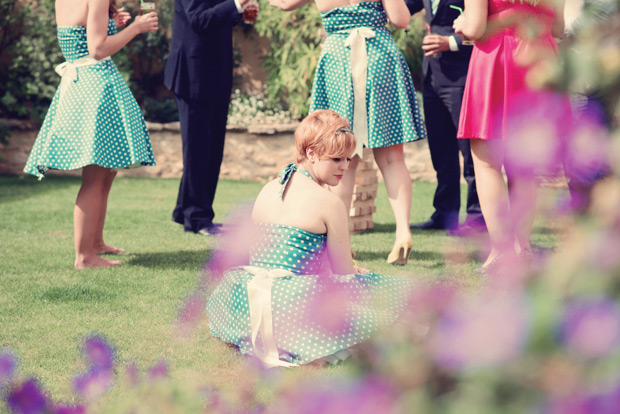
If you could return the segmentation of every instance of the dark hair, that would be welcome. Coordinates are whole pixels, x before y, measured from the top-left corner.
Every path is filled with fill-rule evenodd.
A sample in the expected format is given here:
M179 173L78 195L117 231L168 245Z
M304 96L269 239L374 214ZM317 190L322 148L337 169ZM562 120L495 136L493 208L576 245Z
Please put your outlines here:
M116 3L116 0L110 0L109 11L109 17L112 18L118 13L118 7Z

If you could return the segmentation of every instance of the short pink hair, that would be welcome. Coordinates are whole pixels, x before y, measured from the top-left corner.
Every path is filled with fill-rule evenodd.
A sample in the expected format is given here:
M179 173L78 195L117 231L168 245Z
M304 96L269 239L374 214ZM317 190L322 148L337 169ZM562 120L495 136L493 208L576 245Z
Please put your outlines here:
M334 158L346 158L351 156L356 146L356 141L355 137L351 131L348 121L333 110L328 109L326 110L317 110L308 115L302 122L295 132L295 139L297 154L297 162L300 163L307 160L306 151L311 148L321 159Z

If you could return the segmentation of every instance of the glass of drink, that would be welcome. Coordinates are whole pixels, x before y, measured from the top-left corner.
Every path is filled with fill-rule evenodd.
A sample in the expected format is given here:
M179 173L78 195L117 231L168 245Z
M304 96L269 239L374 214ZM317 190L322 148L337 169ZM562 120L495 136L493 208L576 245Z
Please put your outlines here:
M463 34L461 34L462 36L462 44L465 45L474 45L475 41L469 38ZM462 14L464 12L462 8L454 5L450 5L449 7L459 11Z
M252 24L256 23L259 9L258 2L255 0L251 0L244 8L243 14L242 18L244 23L248 24Z
M141 1L140 4L140 8L141 12L140 13L141 15L149 13L155 11L156 5L154 2L149 2Z

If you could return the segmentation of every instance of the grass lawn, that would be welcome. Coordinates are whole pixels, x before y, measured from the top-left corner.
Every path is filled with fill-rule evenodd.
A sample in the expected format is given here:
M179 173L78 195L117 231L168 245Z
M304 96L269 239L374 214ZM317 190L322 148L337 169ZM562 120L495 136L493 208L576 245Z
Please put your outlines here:
M94 332L104 334L116 348L119 363L134 361L143 370L164 359L168 362L172 378L192 384L208 384L232 391L243 374L243 358L209 335L205 318L191 338L178 338L172 324L183 300L197 284L201 267L208 258L214 239L184 232L181 226L171 221L171 212L176 199L178 180L160 179L120 178L116 180L110 196L105 236L108 243L125 248L128 253L122 256L123 265L115 268L78 271L72 269L74 259L72 217L73 205L80 183L79 177L51 176L40 182L31 177L0 177L0 348L10 348L20 358L20 374L36 376L56 399L68 400L72 398L71 379L85 368L80 356L80 345L84 337ZM411 277L427 283L457 283L473 290L483 280L474 274L479 246L471 241L449 237L443 232L414 232L414 250L409 264L404 267L392 267L385 262L393 242L394 223L384 187L380 184L374 230L351 237L360 265L377 272ZM220 221L239 203L251 201L261 189L261 182L225 181L218 186L215 209ZM412 222L421 222L432 214L432 198L435 184L415 181L413 189ZM556 245L561 225L558 221L539 218L533 237L534 245L549 247ZM301 377L324 376L350 368L346 363L332 368L303 367L282 372L293 381ZM543 189L541 206L552 202L557 191ZM265 387L262 397L268 399L273 391Z

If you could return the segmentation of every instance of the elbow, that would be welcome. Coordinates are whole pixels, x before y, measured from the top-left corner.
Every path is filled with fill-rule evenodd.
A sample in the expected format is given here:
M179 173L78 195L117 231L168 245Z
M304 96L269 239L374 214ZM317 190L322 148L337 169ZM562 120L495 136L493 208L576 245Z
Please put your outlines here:
M394 20L390 20L391 24L398 29L405 29L408 25L411 19L411 16L401 15L396 19Z
M485 31L485 27L464 26L462 29L462 35L463 35L468 38L475 41L483 38Z
M91 57L96 60L101 60L107 56L101 49L100 47L91 47L89 44L88 50L90 57Z

